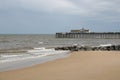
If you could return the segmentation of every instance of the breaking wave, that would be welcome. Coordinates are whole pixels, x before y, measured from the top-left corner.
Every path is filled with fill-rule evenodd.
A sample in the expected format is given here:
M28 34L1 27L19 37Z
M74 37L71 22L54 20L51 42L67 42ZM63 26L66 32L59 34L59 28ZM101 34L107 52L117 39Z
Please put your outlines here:
M51 49L47 49L44 47L39 47L41 48L36 48L28 50L26 53L16 54L1 54L0 57L0 63L10 62L17 61L25 60L30 59L38 58L47 56L60 54L64 53L68 53L70 51L65 51L59 50L61 51L57 51L53 48Z

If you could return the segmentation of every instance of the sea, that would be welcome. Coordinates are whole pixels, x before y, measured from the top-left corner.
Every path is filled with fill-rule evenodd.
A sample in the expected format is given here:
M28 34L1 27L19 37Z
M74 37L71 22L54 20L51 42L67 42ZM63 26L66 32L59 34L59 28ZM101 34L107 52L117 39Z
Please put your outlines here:
M12 70L20 68L22 68L35 65L38 64L53 60L66 57L70 55L70 51L65 51L59 50L57 51L53 48L57 47L68 46L77 45L94 46L98 46L102 44L113 44L115 45L120 44L120 39L86 39L78 38L80 39L66 38L55 38L55 34L0 34L0 72L5 71Z

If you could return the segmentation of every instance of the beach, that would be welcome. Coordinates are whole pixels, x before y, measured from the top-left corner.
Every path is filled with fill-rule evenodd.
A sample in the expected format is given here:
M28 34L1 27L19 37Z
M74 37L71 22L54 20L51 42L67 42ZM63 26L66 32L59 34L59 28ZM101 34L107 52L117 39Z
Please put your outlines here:
M40 64L30 67L14 70L10 71L0 72L0 80L120 80L120 52L118 51L74 51L76 52L72 52L70 56L66 58L58 59L53 61L49 61L45 63Z

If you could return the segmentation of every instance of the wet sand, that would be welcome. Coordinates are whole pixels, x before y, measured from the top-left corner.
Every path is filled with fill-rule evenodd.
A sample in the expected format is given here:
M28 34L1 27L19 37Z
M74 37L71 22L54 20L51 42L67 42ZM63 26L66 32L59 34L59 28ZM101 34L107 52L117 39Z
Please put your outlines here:
M120 80L120 52L118 51L81 51L77 52L73 52L69 57L63 59L59 59L57 60L51 61L41 64L27 68L15 70L12 71L0 72L0 80Z

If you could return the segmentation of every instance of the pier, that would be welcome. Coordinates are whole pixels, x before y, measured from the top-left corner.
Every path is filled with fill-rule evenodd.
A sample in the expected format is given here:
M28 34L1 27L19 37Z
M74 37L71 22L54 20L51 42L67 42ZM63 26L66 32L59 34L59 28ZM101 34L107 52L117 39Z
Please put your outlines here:
M120 32L89 32L91 31L84 29L80 29L82 30L71 30L71 32L65 32L67 33L60 32L62 33L56 33L56 38L90 38L103 39L120 39Z

